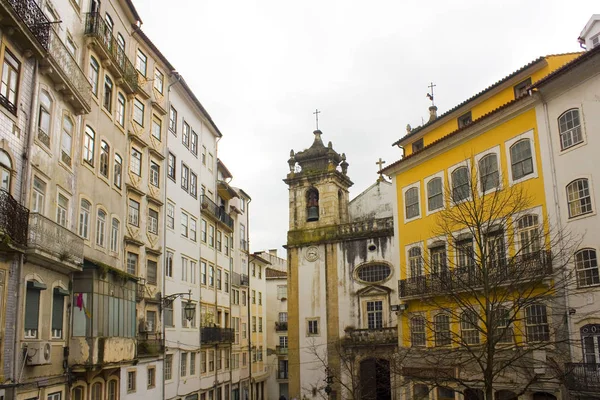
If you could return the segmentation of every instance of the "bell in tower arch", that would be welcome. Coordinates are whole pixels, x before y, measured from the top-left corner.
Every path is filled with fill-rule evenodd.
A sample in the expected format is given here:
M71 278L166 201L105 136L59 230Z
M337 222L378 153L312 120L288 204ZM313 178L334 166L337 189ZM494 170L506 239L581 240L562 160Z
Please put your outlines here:
M316 188L312 188L307 191L307 222L315 221L319 221L319 193Z

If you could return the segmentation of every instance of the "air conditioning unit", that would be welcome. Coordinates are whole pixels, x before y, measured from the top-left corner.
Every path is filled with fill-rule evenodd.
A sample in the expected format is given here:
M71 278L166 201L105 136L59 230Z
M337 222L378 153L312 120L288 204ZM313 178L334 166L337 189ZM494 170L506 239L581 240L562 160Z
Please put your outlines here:
M32 343L27 343L27 365L45 365L51 363L51 351L52 347L50 342L36 342Z

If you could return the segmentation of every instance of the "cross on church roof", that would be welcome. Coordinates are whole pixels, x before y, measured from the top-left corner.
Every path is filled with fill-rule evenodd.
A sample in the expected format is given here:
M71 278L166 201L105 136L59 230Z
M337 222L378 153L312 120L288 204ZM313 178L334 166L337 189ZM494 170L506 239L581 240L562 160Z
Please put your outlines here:
M319 129L318 126L318 114L322 112L317 109L313 113L316 117L316 127L317 131Z
M434 87L438 86L434 84L433 83L432 81L428 87L429 89L430 87L430 91L426 96L431 100L432 106L436 105L434 103Z
M378 181L382 181L384 180L383 175L383 173L381 172L383 164L387 163L381 159L383 158L379 158L379 159L375 164L379 166L378 170L379 176L380 174Z

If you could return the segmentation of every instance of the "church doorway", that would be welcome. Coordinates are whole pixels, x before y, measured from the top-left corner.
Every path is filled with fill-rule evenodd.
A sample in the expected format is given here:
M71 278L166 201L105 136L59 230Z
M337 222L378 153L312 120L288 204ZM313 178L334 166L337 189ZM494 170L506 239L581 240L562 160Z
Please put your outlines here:
M360 365L360 380L361 400L391 400L391 389L390 368L389 361L384 359L368 358L370 359L363 360Z

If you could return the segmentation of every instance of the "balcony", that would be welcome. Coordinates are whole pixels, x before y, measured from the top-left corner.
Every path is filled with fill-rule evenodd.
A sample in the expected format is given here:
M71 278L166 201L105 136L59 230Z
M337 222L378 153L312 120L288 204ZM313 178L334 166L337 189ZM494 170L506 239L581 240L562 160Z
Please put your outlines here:
M160 355L164 352L164 339L138 339L137 348L137 353L138 357L152 357Z
M277 379L280 380L287 380L288 378L288 371L286 370L278 370L277 373Z
M16 39L27 43L25 49L34 49L38 51L38 54L42 55L49 49L50 33L50 22L38 5L35 0L0 0L0 11L3 27L14 27L14 33Z
M593 392L600 393L600 364L596 363L569 363L565 364L566 370L565 384L569 390L573 390L581 392Z
M417 298L425 296L433 296L449 292L470 291L484 285L482 269L473 267L449 270L436 274L430 274L399 280L399 297L404 299ZM496 286L501 286L519 281L528 282L546 277L552 273L551 252L543 250L533 253L515 257L508 262L501 262L487 268L488 282Z
M2 237L1 244L7 245L11 248L25 247L27 245L28 237L29 210L21 205L6 191L0 189L0 237Z
M282 331L287 331L288 329L288 323L287 321L283 322L276 321L275 324L275 330L279 332Z
M31 213L29 220L29 239L27 254L30 261L36 262L46 266L57 267L61 267L66 270L65 272L79 271L83 262L84 240L75 233L38 213Z
M246 274L241 274L240 277L240 286L249 286L249 276Z
M111 30L99 13L86 13L85 35L94 39L99 55L105 60L110 61L108 67L119 78L119 82L129 94L133 94L137 92L139 88L138 79L138 73L134 66L125 53L125 51L118 43L113 35Z
M234 339L234 333L233 329L229 328L211 327L201 327L201 344L205 344L232 343Z
M344 337L342 342L344 346L360 346L383 345L398 345L398 331L397 327L385 327L387 328L371 329L362 329L346 328Z
M207 212L209 214L214 218L221 222L231 230L233 230L234 221L226 212L224 208L219 206L210 199L205 195L201 195L201 204L203 212Z
M284 356L288 355L288 347L286 346L276 346L276 352L278 356Z
M246 251L248 251L248 241L243 239L241 239L240 242L240 249Z

